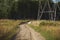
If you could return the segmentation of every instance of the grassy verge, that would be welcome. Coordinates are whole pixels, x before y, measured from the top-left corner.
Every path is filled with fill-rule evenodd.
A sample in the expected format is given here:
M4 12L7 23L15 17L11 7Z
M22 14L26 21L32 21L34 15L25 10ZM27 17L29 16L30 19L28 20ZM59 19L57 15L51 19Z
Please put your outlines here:
M39 26L37 26L30 24L29 26L36 30L38 32L42 34L42 37L43 35L46 39L47 40L60 40L60 21L55 21L57 22L51 21L39 21L40 25L39 23Z
M12 36L13 36L18 32L19 28L18 24L22 21L20 20L12 20L4 19L0 19L0 40L10 40Z

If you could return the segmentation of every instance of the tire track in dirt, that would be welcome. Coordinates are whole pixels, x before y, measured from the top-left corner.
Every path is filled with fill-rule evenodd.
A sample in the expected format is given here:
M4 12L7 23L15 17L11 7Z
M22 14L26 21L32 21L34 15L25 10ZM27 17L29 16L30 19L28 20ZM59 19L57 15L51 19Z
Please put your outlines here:
M20 30L18 34L17 34L15 38L12 39L16 40L45 40L45 38L41 36L42 35L38 33L27 25L28 24L23 24L19 26Z

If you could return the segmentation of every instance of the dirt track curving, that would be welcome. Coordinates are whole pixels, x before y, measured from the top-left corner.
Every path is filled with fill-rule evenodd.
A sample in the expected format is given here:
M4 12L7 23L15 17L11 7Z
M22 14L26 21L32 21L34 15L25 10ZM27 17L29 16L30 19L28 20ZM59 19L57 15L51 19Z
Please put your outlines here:
M31 28L26 24L22 24L21 26L20 24L20 31L19 32L14 39L15 40L44 40L46 39L41 36L41 35Z

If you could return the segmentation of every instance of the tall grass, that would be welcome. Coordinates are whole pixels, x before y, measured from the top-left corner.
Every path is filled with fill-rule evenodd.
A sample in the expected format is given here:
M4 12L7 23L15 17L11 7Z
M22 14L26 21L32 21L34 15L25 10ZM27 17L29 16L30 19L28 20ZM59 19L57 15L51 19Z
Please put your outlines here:
M30 24L29 26L30 26L38 32L42 34L42 37L43 35L46 39L47 40L60 40L60 21L55 21L57 22L51 21L38 21L40 22L39 26L35 26Z
M18 25L21 21L19 20L12 20L4 19L0 19L0 40L10 40L12 36L16 34L17 33L19 28Z

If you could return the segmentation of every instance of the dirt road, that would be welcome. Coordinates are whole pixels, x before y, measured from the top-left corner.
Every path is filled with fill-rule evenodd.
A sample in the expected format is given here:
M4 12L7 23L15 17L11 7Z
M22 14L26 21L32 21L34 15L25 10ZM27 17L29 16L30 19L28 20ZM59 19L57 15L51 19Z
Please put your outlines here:
M22 24L21 26L20 24L20 31L19 32L14 39L15 40L44 40L46 39L41 36L41 35L31 28L26 24Z

